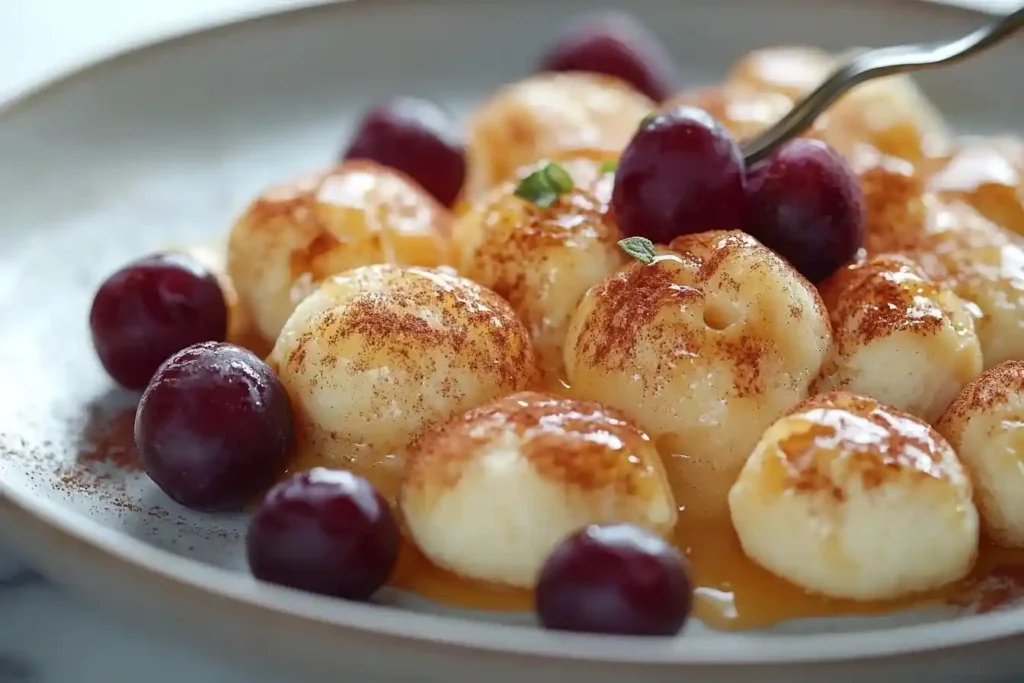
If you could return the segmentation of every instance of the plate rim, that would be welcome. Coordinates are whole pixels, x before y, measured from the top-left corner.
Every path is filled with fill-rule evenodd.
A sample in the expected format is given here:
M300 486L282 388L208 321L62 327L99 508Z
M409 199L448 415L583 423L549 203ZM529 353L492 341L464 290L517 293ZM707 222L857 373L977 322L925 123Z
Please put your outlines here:
M903 656L982 644L1024 634L1024 607L949 621L848 633L822 633L763 637L754 632L742 634L743 648L736 648L736 639L692 638L652 639L572 634L411 611L394 607L328 600L293 589L262 583L243 573L215 567L167 551L108 528L90 518L0 481L0 524L17 549L38 560L37 568L44 573L60 574L51 568L70 545L83 544L103 555L90 561L92 567L106 564L120 576L160 582L188 590L195 601L211 594L252 611L265 621L286 619L300 626L341 629L362 635L401 641L405 645L423 645L510 657L640 665L727 665L823 663ZM414 0L309 0L288 9L269 9L177 31L122 46L113 52L84 62L70 70L57 72L0 104L0 120L35 106L39 101L94 72L153 51L175 47L194 39L208 39L219 33L243 31L249 26L324 11L346 11L387 2L398 4ZM889 0L898 3L980 17L988 13L984 8L965 7L962 0ZM472 0L429 0L436 5L467 2ZM22 533L35 527L37 534Z
M21 531L7 534L18 548L33 557L45 556L39 569L46 574L53 556L78 543L101 552L102 558L90 563L116 572L130 583L133 578L185 588L195 602L211 596L227 600L235 607L245 607L267 623L284 618L293 625L327 627L417 645L428 645L471 652L541 659L639 665L772 665L826 663L904 656L981 644L1017 636L1024 632L1024 607L954 620L850 633L822 633L762 637L756 631L736 633L744 643L740 649L734 639L676 637L663 639L575 634L419 612L393 606L340 601L258 581L246 574L194 561L108 528L90 518L66 511L54 502L0 485L0 528L16 525ZM46 548L34 541L40 537L48 537Z
M174 46L193 39L207 38L218 33L243 29L247 26L322 11L351 11L387 3L397 5L413 2L431 2L435 4L460 4L471 3L478 0L293 0L296 4L288 8L262 7L239 14L226 15L170 29L164 32L123 41L108 49L97 50L69 66L56 68L27 87L8 96L0 99L0 119L34 105L37 100L45 97L98 70L108 68L144 53ZM890 3L917 6L920 10L928 9L978 17L990 16L997 13L991 6L977 6L982 0L884 0ZM857 0L827 0L833 2L851 3Z

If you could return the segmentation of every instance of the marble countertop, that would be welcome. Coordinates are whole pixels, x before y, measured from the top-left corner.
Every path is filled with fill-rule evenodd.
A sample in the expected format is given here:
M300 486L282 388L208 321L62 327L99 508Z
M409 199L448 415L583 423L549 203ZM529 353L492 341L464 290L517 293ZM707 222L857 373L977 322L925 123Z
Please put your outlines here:
M0 553L0 683L183 683L284 683L262 673L220 660L214 654L200 652L147 631L140 631L138 625L106 615L72 597L6 553Z
M215 653L199 652L101 612L64 592L4 551L0 549L0 683L181 683L282 683L260 672L218 659ZM0 101L14 97L83 63L93 61L135 44L262 11L314 4L319 0L163 0L141 3L123 3L118 0L35 0L0 2ZM1020 0L947 0L959 4L973 4L999 10L1015 7Z

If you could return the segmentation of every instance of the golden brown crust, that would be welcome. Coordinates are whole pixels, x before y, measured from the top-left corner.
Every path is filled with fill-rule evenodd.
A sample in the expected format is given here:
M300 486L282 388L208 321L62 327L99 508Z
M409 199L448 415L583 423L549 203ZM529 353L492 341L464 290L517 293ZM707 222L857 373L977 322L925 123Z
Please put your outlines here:
M453 262L450 212L403 174L368 161L350 161L269 189L253 201L231 229L226 270L237 289L243 309L250 313L260 334L273 341L297 303L306 297L323 278L360 266L383 262L432 267Z
M367 160L349 160L320 173L306 175L292 182L271 187L251 203L244 219L250 221L256 231L275 229L274 219L284 217L296 224L304 226L309 235L309 242L305 251L291 251L293 278L309 272L315 281L334 273L322 271L321 258L345 239L346 235L338 235L330 215L333 209L353 209L373 212L380 225L392 225L400 232L412 235L420 234L437 239L436 249L445 253L449 248L446 242L450 237L452 217L447 210L402 172ZM376 196L371 193L359 194L366 184L352 178L359 175L379 177L378 185L384 182L394 183L395 187ZM372 240L382 240L382 235L378 231L368 237ZM396 191L399 185L404 185L404 192Z
M447 423L428 430L411 447L406 473L406 488L412 490L440 490L454 486L482 448L496 448L505 438L515 440L514 446L542 477L578 492L584 492L612 488L624 495L646 494L647 487L655 485L650 476L650 466L657 453L649 438L620 413L594 402L568 399L532 392L520 392L485 404Z
M965 139L961 148L940 163L927 182L928 189L946 201L964 201L992 222L1014 233L1024 235L1024 141L1010 137L994 137Z
M777 447L787 486L802 491L824 491L837 500L843 500L845 488L837 480L834 462L841 459L848 473L858 476L865 490L876 488L894 479L908 476L944 479L950 476L945 463L956 459L951 447L937 431L918 418L868 398L844 392L829 392L808 398L797 406L788 420L798 420L806 424L778 440Z

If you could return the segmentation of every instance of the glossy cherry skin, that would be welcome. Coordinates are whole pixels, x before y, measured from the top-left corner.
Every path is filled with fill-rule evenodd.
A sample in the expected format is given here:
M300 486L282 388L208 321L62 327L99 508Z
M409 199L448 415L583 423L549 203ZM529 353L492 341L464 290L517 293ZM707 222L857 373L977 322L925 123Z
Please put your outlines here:
M678 550L653 532L631 525L589 526L564 541L549 558L540 574L535 595L537 614L543 626L550 629L595 633L627 635L670 636L680 631L688 619L692 608L693 592L686 562Z
M247 536L247 552L250 569L256 578L310 592L352 600L366 600L385 584L395 567L399 550L400 532L388 504L366 480L346 471L317 468L296 475L278 485L270 491L252 519Z
M810 139L798 139L788 143L770 158L750 170L747 185L744 230L781 255L812 283L819 283L855 257L863 242L865 213L863 193L857 176L840 154L821 141Z
M728 131L705 111L690 107L679 107L654 116L645 121L625 149L618 164L612 196L612 207L616 221L624 235L645 237L656 243L666 244L679 235L716 230L732 230L740 228L743 208L745 173L743 159L739 147Z
M170 498L187 507L203 511L237 510L271 486L284 472L295 444L295 427L289 397L271 369L250 351L230 344L206 342L186 348L168 359L158 370L141 398L135 420L135 441L142 465L150 477Z
M89 320L93 345L101 363L112 378L124 387L135 390L142 390L161 364L174 353L190 345L205 341L223 341L227 335L228 313L224 297L215 275L190 256L176 253L165 253L148 256L130 263L110 276L99 288L93 300Z
M370 160L402 172L412 179L444 206L451 207L459 195L466 176L465 144L458 123L450 113L434 102L415 97L399 97L383 103L371 109L364 117L357 128L342 158Z
M576 71L602 74L620 78L658 103L675 93L681 79L675 62L659 39L628 14L614 11L582 15L567 23L541 60L539 70L562 72Z

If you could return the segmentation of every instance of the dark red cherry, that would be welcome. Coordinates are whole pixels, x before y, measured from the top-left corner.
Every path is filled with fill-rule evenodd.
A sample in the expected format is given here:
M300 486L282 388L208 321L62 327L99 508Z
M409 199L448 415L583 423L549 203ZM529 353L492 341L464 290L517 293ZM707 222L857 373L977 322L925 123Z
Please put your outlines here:
M863 241L865 213L863 195L857 176L841 155L823 142L812 139L797 139L788 143L771 157L750 170L748 175L744 230L788 260L797 270L813 283L822 281L855 256Z
M630 525L589 526L565 540L548 559L540 574L535 595L537 613L543 626L550 629L607 634L665 636L676 634L686 623L692 608L692 587L686 562L678 550L652 531Z
M205 341L223 341L227 335L228 313L223 294L215 275L193 258L184 254L165 253L152 255L132 262L113 274L101 285L94 298L89 320L93 344L100 361L110 376L125 388L142 390L161 364L174 353L190 345Z
M366 480L348 472L317 468L294 476L271 489L252 519L247 536L247 551L249 566L254 576L262 580L316 593L353 600L366 600L390 578L398 557L400 534L397 524L387 503Z
M273 371L250 351L230 344L206 342L186 348L168 359L158 370L141 398L135 420L135 441L142 465L152 480L173 500L195 510L214 511L238 509L272 485L283 473L294 446L295 430L289 397Z
M690 107L678 107L651 117L644 122L625 149L617 166L611 206L623 235L645 237L656 243L666 244L679 235L716 230L731 230L740 228L744 196L744 163L739 147L729 132L705 111Z
M458 123L450 113L435 103L424 99L409 97L399 97L374 107L364 116L342 158L370 160L405 173L444 206L451 207L460 193L466 174L464 143Z
M610 11L580 16L566 24L542 59L539 70L564 72L577 71L597 73L616 77L628 83L657 102L663 101L675 92L680 80L676 64L659 39L627 13Z

